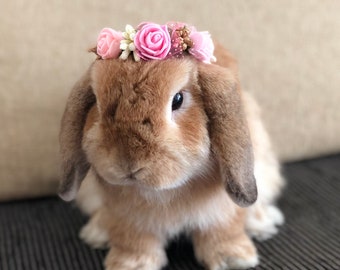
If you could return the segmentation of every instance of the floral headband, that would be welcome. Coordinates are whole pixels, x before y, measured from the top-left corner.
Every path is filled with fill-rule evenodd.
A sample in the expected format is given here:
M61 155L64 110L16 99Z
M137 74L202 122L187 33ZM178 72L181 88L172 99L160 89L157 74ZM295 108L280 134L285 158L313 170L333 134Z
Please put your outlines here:
M110 28L105 28L101 30L97 40L96 54L102 59L109 59L118 58L126 60L132 52L134 61L146 60L160 60L174 57L179 58L184 56L184 54L188 54L205 63L210 63L217 60L213 55L214 49L214 45L209 32L198 32L193 26L189 26L183 23L175 22L171 22L164 25L160 25L149 22L141 23L135 30L131 25L127 25L124 32L116 31Z

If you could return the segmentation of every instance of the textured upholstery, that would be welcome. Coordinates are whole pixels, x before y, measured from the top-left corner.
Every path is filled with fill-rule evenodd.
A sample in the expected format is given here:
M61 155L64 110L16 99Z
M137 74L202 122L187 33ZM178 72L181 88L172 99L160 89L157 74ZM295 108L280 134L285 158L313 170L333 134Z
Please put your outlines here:
M313 269L340 269L340 231L339 227L340 219L340 155L323 158L288 164L284 166L284 172L288 181L288 185L279 204L285 215L286 223L281 229L279 234L270 240L257 244L262 263L255 269L292 269L296 270ZM50 198L20 201L0 204L0 269L5 270L84 270L103 269L101 265L107 251L101 250L93 250L80 241L77 235L82 225L84 225L86 220L75 207L56 198ZM192 247L189 241L182 236L172 242L168 248L169 265L165 270L204 270L194 259Z

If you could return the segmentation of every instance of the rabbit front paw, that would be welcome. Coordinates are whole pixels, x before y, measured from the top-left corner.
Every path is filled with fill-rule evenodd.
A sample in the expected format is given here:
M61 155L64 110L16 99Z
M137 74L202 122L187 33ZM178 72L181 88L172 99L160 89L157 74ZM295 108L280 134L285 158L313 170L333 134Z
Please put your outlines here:
M244 232L232 235L222 231L217 230L209 233L198 232L193 236L196 258L209 270L245 269L257 266L259 262L256 249L253 243L250 239Z
M162 250L160 250L148 253L144 253L135 251L121 250L112 246L106 258L105 263L105 270L137 270L135 269L142 270L161 270L163 266L167 265L167 260L165 252Z
M218 262L216 262L211 266L207 269L212 270L218 270L237 269L246 269L254 267L258 265L259 264L259 260L257 256L256 255L248 258L234 257L229 257L222 259Z
M239 269L246 269L257 266L259 262L259 260L255 250L252 246L234 245L227 248L223 247L217 247L212 250L205 250L204 253L198 254L196 255L198 260L202 262L209 270L216 270Z

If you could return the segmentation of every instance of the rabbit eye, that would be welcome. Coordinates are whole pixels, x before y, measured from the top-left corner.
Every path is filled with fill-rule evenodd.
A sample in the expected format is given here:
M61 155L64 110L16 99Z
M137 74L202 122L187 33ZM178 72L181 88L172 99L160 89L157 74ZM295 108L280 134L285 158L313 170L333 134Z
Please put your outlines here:
M181 92L179 92L175 94L172 101L172 111L177 110L180 108L183 102L183 93Z

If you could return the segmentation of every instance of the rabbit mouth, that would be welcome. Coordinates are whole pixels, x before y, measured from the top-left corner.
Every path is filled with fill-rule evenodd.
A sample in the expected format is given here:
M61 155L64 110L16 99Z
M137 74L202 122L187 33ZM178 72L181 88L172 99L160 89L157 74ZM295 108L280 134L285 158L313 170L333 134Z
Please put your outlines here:
M164 176L154 177L147 175L146 170L138 170L138 173L130 174L125 177L121 178L119 182L117 183L110 182L111 184L116 185L129 186L133 186L141 190L156 191L161 191L172 190L182 186L188 181L189 177L182 177L178 179L173 179L169 177Z
M129 174L127 178L128 179L132 181L137 181L141 174L142 176L143 172L145 172L146 169L144 168L139 168L137 169L136 169Z

